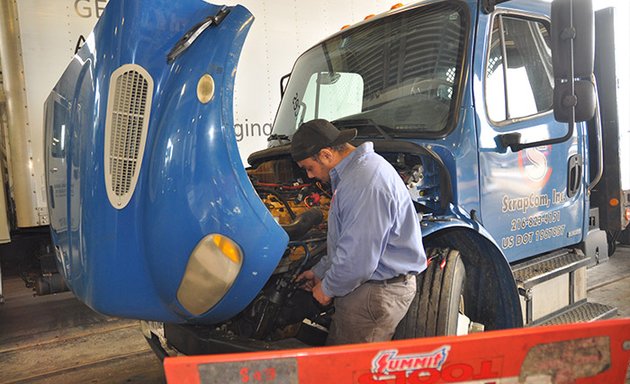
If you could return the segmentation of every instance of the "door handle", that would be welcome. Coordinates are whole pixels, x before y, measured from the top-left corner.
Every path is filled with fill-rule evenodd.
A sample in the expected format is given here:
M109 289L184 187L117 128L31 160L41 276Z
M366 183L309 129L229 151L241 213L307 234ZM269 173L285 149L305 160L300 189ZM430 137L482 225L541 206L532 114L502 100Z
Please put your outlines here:
M575 195L579 190L581 184L582 174L583 165L582 156L578 154L570 156L568 163L567 186L567 197L571 197Z

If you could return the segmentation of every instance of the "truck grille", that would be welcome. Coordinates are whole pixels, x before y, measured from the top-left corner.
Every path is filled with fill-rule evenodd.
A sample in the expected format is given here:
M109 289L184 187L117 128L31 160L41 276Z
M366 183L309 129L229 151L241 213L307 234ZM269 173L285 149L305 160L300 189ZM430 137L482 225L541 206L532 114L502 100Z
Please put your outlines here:
M149 73L143 68L136 64L126 64L117 69L111 76L108 100L105 133L105 176L108 197L112 206L118 209L124 208L132 197L139 175L146 139L151 106L153 87L153 81Z

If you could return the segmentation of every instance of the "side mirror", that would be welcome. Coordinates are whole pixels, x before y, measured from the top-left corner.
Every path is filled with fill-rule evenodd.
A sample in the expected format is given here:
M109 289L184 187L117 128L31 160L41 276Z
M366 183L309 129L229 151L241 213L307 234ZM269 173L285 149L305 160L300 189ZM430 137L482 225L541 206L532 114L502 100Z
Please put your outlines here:
M590 120L595 115L596 99L596 94L593 82L594 58L594 20L592 0L554 0L551 7L552 24L551 29L552 54L554 77L554 115L557 121L564 122L577 122Z
M572 118L574 122L588 121L592 119L596 110L596 97L595 86L591 80L575 80L572 92L570 82L559 83L556 78L556 84L554 88L553 102L554 108L554 116L557 121L562 122L570 122ZM573 107L575 107L575 115L573 116Z

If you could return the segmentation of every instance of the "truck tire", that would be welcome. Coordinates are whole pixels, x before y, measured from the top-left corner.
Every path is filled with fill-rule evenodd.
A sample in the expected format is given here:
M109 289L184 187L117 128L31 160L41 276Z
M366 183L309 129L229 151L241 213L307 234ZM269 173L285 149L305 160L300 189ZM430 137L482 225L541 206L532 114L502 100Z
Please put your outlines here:
M620 244L626 245L630 245L630 225L629 225L622 231L618 239Z
M611 257L615 253L617 246L618 239L619 239L622 232L620 231L610 230L606 230L607 241L608 245L608 256Z
M464 310L463 292L465 287L466 273L464 264L461 259L459 251L446 248L436 248L428 250L427 254L430 261L426 270L417 276L417 293L407 313L398 325L393 339L404 339L456 334L459 312Z

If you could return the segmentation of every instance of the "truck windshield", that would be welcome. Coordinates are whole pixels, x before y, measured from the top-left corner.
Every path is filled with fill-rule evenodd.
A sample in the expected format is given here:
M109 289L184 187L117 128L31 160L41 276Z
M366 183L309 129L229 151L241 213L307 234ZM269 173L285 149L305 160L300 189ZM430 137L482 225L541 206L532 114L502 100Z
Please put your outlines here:
M302 123L317 118L324 118L334 122L340 128L358 128L360 137L433 137L441 135L451 128L456 117L455 111L459 100L462 67L468 20L466 7L456 2L442 2L423 6L390 15L340 33L314 47L302 55L295 64L277 115L270 141L276 138L289 139Z

